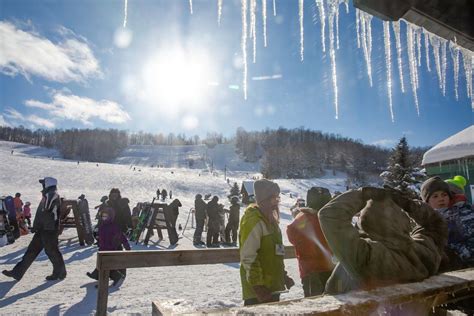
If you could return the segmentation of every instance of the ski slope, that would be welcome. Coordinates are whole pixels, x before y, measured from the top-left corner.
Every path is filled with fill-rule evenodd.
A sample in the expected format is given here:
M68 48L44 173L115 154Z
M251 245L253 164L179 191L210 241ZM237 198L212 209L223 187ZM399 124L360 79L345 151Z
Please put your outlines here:
M31 201L33 215L41 197L38 179L48 176L57 177L60 196L73 200L84 193L91 208L99 203L100 197L107 194L112 187L119 187L123 197L129 198L131 208L138 202L150 201L158 188L173 192L173 198L179 198L183 205L178 218L178 224L185 224L189 209L193 206L196 193L218 195L221 203L230 206L226 198L234 181L240 184L242 180L258 176L258 172L247 169L227 171L230 180L228 185L221 170L210 174L199 169L147 167L143 165L134 171L122 155L122 164L108 164L71 161L50 157L60 157L57 152L38 147L0 141L0 195L11 195L21 191L23 202ZM193 309L225 308L242 304L239 270L239 264L231 264L129 269L122 287L109 293L108 312L112 314L138 313L151 315L151 301L159 299L184 299L183 305ZM96 246L79 246L75 229L66 229L60 237L60 248L64 256L68 273L67 278L60 282L47 282L44 278L52 272L52 266L43 251L21 281L16 282L0 274L0 314L90 315L95 313L96 303L96 282L86 277L86 272L94 270L96 260ZM281 226L286 245L288 243L284 228L292 221L289 209L299 195L305 197L307 189L314 185L328 187L331 192L344 190L345 174L330 176L317 179L293 180L275 180L281 187ZM32 234L22 237L13 244L0 248L0 265L2 269L11 269L21 258L31 240ZM296 286L282 295L282 299L303 297L296 260L286 260L288 273L296 280ZM132 249L152 250L167 249L169 245L165 232L165 240L158 242L156 235L148 247L132 244ZM191 241L194 230L189 225L176 249L194 249ZM219 165L218 161L232 161L233 150L223 149L216 156L214 166ZM147 156L141 156L141 161L147 161ZM169 164L174 158L169 155ZM96 211L90 210L93 217ZM142 154L147 151L140 149Z

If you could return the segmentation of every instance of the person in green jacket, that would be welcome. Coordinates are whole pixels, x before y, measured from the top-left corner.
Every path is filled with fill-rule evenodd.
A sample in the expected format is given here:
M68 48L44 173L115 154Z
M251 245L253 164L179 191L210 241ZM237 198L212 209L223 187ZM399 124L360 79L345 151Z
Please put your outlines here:
M360 189L348 191L333 199L319 211L320 224L328 243L339 262L326 284L325 294L337 294L359 289L365 289L397 283L418 282L437 273L444 254L443 250L447 242L447 226L442 217L427 204L420 201L407 199L394 190L365 187ZM356 228L351 223L351 218L359 212L361 213ZM411 217L417 225L412 231L410 222Z
M284 248L282 240L282 235L279 226L279 201L280 187L275 183L266 179L262 179L254 182L254 188L256 203L249 205L245 211L240 223L241 228L239 237L240 255L240 272L244 304L246 306L262 303L279 301L280 292L294 285L294 281L287 275L284 265Z

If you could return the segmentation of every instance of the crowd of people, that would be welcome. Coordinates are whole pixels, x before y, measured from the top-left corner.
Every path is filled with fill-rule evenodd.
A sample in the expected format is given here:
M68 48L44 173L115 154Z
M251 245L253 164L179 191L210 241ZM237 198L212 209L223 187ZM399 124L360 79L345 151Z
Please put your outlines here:
M20 237L29 234L31 227L31 215L30 202L23 203L21 197L21 193L16 193L14 197L10 196L6 196L2 198L2 214L0 214L0 246L3 246L13 242ZM6 234L10 232L10 236Z
M333 197L323 188L311 188L307 195L308 207L299 207L294 213L295 219L287 228L288 239L294 246L299 265L300 275L305 297L323 294L338 294L360 289L366 289L398 283L417 282L436 274L474 266L474 215L464 193L466 181L463 177L458 176L444 181L438 177L429 178L421 185L421 200L414 200L391 188L362 187ZM250 305L278 301L280 294L295 283L286 273L283 261L284 251L279 223L279 199L280 189L276 183L262 178L254 183L256 203L247 207L240 222L240 270L244 305ZM474 309L472 302L460 301L455 307L473 313ZM424 311L410 310L411 315Z
M436 177L429 178L422 185L419 200L409 198L393 188L364 187L332 196L327 188L313 187L307 193L305 206L300 198L292 212L294 219L286 228L288 240L294 245L299 267L301 281L305 297L323 294L335 294L393 284L420 281L435 274L474 266L474 215L465 195L466 180L459 175L447 180ZM244 305L279 301L280 294L293 287L294 281L286 272L284 263L285 249L280 224L280 189L277 183L266 179L260 179L254 182L255 203L248 205L241 218L239 198L235 196L230 197L231 206L227 210L216 195L206 204L201 194L196 194L194 202L194 215L197 222L192 243L197 247L239 246L240 258L240 274ZM42 196L32 226L31 221L30 202L23 204L20 192L12 200L16 222L24 221L34 235L23 257L12 269L2 271L5 276L20 280L40 252L44 249L53 266L53 271L46 280L61 280L67 276L65 263L58 246L60 199L55 178L47 177L40 180L42 187ZM119 188L112 188L96 207L98 224L98 250L131 250L127 237L137 224L136 220L144 206L140 203L131 211L129 206L130 200L121 196ZM166 208L165 215L170 226L175 228L181 202L176 198ZM110 277L115 285L126 278L126 269L110 272ZM168 196L166 190L157 190L157 196L164 201ZM91 278L98 280L98 270L86 273ZM472 310L472 303L460 302L462 306ZM201 239L207 223L206 241ZM229 219L225 225L226 212Z

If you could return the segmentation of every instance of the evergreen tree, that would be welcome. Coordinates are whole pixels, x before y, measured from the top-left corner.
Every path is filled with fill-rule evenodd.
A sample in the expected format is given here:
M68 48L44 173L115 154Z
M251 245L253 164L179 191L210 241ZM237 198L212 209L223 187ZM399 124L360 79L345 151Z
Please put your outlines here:
M230 193L229 197L231 198L233 196L239 196L240 194L240 190L238 185L235 181L230 191Z
M412 198L417 198L419 191L419 186L420 182L419 171L413 166L413 162L410 158L410 150L406 138L402 137L399 142L393 150L389 158L389 162L388 169L379 175L384 180L384 184L400 191L405 195Z

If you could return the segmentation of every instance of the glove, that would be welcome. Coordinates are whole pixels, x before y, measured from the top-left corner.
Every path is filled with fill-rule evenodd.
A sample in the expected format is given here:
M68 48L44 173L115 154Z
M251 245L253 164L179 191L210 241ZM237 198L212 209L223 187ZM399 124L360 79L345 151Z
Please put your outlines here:
M363 187L362 190L362 198L367 201L367 200L371 199L376 200L382 200L386 197L387 193L387 191L386 190L382 188L368 187Z
M260 303L263 303L272 301L272 295L271 291L264 286L262 285L255 285L257 286L253 286L253 289L256 294L257 298Z
M285 280L285 285L288 290L293 286L295 285L295 283L293 279L286 274L285 273L284 282Z

